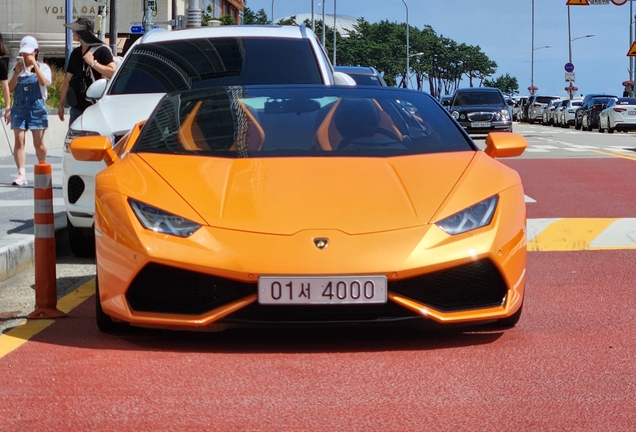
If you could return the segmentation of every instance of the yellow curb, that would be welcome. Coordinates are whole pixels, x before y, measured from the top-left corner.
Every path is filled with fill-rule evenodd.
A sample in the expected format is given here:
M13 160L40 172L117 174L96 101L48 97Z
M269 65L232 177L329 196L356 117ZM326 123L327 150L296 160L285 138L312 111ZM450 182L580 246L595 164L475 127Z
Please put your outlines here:
M18 348L40 332L49 327L56 320L28 320L27 322L16 327L4 334L0 335L0 359ZM57 308L64 313L68 313L89 298L95 293L95 279L93 278L58 301Z

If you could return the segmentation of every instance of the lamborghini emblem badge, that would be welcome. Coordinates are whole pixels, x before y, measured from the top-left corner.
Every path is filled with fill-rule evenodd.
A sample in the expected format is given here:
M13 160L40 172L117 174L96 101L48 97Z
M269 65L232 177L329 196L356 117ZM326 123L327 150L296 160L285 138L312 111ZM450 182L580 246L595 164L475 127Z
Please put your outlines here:
M326 238L315 238L313 239L315 246L319 249L325 249L328 245L329 240Z

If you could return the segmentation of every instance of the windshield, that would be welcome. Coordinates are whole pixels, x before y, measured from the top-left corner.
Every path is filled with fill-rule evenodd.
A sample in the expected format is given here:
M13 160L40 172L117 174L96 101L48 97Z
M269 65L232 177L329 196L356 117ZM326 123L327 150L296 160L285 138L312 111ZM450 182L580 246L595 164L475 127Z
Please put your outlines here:
M183 154L237 158L244 157L297 156L390 156L453 151L474 151L476 147L446 112L427 94L415 91L380 88L350 88L327 86L248 87L228 87L178 93L164 97L144 127L143 132L133 151L140 152Z
M467 91L463 92L458 92L455 97L453 102L453 106L463 107L464 106L499 106L504 105L504 100L498 92L490 91Z
M127 58L110 89L110 94L165 93L175 91L216 86L251 84L322 84L322 78L310 44L307 39L275 38L233 38L208 38L175 40L137 45Z

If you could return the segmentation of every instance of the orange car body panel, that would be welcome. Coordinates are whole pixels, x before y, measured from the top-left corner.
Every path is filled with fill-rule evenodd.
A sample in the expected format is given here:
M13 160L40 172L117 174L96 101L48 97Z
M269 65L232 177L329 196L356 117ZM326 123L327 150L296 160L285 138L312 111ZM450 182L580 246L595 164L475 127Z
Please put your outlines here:
M526 217L523 189L517 173L482 152L461 152L381 158L257 158L239 159L132 153L97 175L95 223L98 270L102 308L108 315L135 325L174 328L211 328L216 321L257 300L251 296L198 316L135 312L128 306L125 296L127 287L149 261L255 284L261 275L341 275L382 274L392 281L441 270L488 257L499 269L508 287L506 299L502 307L447 313L440 312L394 293L389 293L389 300L432 320L442 323L458 323L505 318L515 313L522 305L526 276ZM203 225L192 236L183 238L157 233L143 228L127 202L129 196ZM499 193L499 204L490 225L455 236L449 235L436 226L435 222ZM321 251L312 244L315 237L329 237L330 245Z

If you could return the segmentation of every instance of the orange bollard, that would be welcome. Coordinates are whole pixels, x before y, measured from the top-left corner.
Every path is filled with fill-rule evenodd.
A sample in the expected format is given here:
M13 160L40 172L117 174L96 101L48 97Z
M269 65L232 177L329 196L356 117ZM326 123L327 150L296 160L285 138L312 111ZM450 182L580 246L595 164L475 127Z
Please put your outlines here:
M35 165L34 198L34 227L35 241L34 245L35 261L35 276L36 310L26 317L30 319L46 319L67 317L65 313L57 309L56 260L53 204L52 173L51 165L47 163L39 163Z

